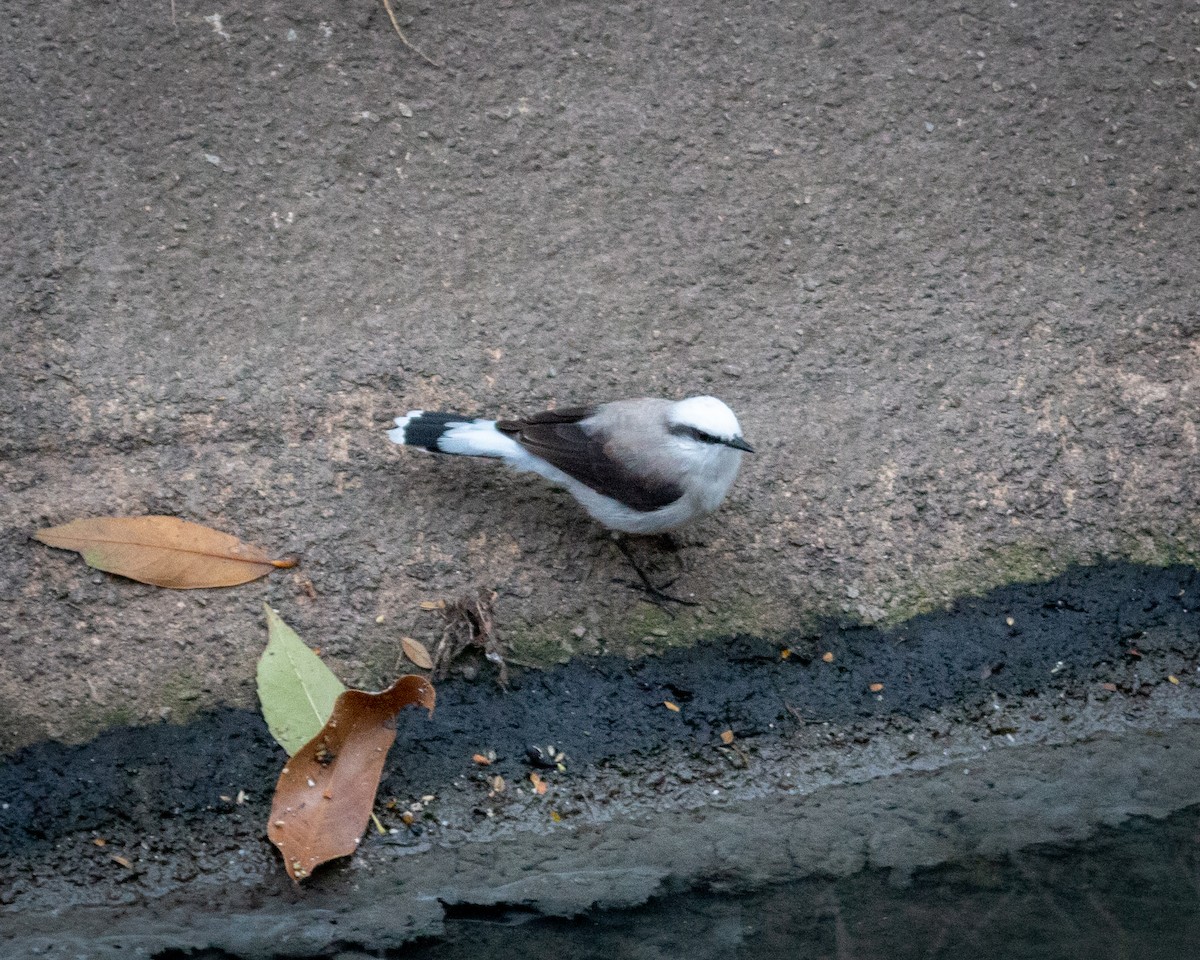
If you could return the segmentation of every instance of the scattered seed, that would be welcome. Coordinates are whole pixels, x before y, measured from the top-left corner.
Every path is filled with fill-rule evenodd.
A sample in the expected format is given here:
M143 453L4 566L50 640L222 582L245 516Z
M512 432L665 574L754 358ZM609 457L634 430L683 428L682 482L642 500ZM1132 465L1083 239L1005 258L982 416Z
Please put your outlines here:
M663 704L668 710L676 713L680 712L680 707L676 704L670 701L664 701Z

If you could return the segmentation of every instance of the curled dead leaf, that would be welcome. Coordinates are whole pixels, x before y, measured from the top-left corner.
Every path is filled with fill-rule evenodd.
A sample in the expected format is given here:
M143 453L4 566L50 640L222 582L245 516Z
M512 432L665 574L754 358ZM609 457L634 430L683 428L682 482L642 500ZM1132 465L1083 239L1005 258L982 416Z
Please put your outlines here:
M436 696L433 686L423 677L412 675L402 677L380 694L349 689L337 698L331 717L319 733L286 762L277 783L267 834L282 854L289 876L297 882L309 876L318 865L354 852L369 821L386 755L396 736L394 719L399 710L411 705L425 706L432 714Z
M261 548L244 543L235 537L192 522L169 516L144 516L140 517L108 517L83 519L35 532L34 537L48 546L80 552L88 566L141 582L174 589L189 589L232 586L258 579L274 569L296 566L296 558L273 560Z
M418 641L410 637L402 637L401 646L406 657L420 669L433 670L433 660L427 648Z

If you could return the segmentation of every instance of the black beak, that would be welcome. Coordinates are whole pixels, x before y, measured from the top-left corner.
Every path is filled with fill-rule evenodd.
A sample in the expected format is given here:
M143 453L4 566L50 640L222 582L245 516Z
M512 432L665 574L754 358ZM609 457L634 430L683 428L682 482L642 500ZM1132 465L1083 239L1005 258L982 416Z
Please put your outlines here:
M749 453L754 453L754 449L739 435L729 440L724 441L725 445L735 449Z

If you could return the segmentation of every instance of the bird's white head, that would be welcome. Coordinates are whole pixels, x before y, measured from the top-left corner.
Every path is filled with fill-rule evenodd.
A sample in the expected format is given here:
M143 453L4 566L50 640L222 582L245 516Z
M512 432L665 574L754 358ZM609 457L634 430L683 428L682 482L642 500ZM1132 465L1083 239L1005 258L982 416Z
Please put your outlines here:
M752 447L743 439L738 421L732 410L723 402L713 396L697 396L676 402L668 414L668 428L671 433L700 443L721 445L745 452L753 452Z

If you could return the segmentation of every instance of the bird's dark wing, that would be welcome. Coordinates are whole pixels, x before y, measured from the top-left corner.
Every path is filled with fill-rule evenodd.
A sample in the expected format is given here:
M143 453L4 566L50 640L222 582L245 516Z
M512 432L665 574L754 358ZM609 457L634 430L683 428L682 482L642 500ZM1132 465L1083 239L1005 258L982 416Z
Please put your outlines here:
M633 473L611 455L611 445L603 432L586 429L579 424L594 414L595 407L573 407L537 414L524 419L499 421L495 428L514 439L525 449L595 491L636 510L647 512L669 505L681 497L683 490L675 483Z

